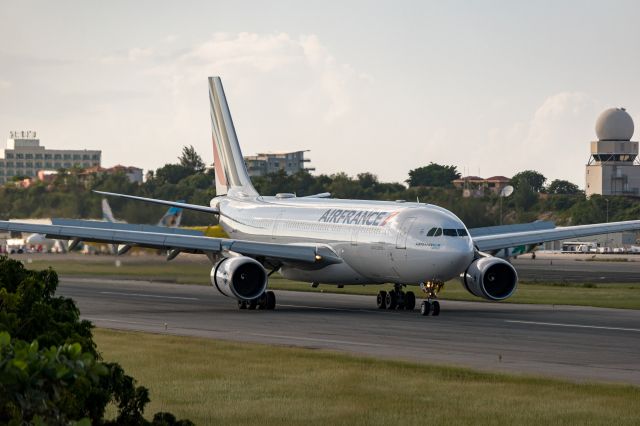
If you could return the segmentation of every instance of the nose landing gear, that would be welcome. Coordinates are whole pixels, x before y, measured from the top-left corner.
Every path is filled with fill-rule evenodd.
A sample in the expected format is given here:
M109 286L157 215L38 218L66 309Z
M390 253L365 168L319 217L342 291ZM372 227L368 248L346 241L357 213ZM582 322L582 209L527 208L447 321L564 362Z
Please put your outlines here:
M438 281L428 281L428 282L420 284L420 289L427 295L427 299L421 303L420 311L421 315L426 316L430 314L433 316L438 316L440 313L440 304L437 298L437 294L441 289L444 285L444 282Z

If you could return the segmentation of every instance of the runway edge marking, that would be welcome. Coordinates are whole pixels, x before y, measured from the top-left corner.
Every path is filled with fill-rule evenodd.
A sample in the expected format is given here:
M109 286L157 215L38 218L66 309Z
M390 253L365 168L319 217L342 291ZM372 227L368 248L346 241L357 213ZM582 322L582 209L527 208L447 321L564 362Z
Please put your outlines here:
M541 325L561 327L585 328L592 329L612 330L619 331L623 331L640 332L640 329L630 328L617 327L597 326L590 325L572 324L555 323L543 322L530 321L516 320L505 320L505 322L511 323L515 323L535 325Z

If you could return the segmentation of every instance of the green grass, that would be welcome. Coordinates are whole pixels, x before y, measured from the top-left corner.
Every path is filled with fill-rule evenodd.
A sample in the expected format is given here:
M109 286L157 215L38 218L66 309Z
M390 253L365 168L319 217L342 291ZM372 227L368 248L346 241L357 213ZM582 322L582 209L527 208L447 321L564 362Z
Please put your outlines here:
M395 424L516 424L521 425L636 424L640 418L640 388L622 385L578 384L556 380L479 372L468 369L404 362L378 360L315 350L229 342L204 339L96 329L95 339L105 359L118 362L143 385L150 389L151 402L146 411L148 416L158 411L170 411L182 418L189 418L197 424L256 425L304 424L309 425L344 424L382 425Z
M127 257L121 258L121 266L116 268L114 257L89 258L80 261L58 260L34 260L26 266L35 269L41 269L51 266L61 275L78 276L123 277L133 279L147 279L151 281L210 285L209 276L211 266L205 262L189 262L181 261L165 262L161 260ZM515 295L501 303L522 303L591 306L613 308L640 309L640 285L626 284L600 284L586 283L582 284L552 283L521 283ZM270 278L270 288L284 290L320 292L320 291L351 294L362 294L375 295L379 290L392 288L388 286L346 286L341 289L328 285L322 285L315 289L306 283L288 281L276 274ZM440 295L443 300L483 301L465 290L457 279L446 284Z

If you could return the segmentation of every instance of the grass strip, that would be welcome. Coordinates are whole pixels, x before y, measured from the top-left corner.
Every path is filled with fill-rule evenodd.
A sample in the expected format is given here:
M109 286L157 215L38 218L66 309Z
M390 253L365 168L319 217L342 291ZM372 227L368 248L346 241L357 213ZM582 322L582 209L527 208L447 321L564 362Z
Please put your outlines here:
M98 260L75 261L61 260L35 260L25 265L32 269L43 269L51 266L62 276L92 276L137 279L184 284L210 285L209 276L211 266L204 262L160 262L156 260L149 262L125 259L121 261L121 266L116 267L114 258L102 258ZM640 285L627 284L559 283L531 283L521 282L515 295L501 303L521 303L587 306L630 309L640 309ZM390 289L391 285L373 286L346 286L341 289L331 285L323 285L314 289L310 284L286 280L275 273L270 279L270 288L284 290L374 295L381 289ZM467 292L457 279L447 283L440 294L440 298L445 300L484 301ZM414 288L418 295L420 289Z
M143 385L150 389L151 401L147 412L170 411L182 418L189 418L197 424L256 425L302 424L309 425L344 424L354 425L423 424L517 424L522 425L637 424L640 414L640 388L627 385L577 384L557 380L477 372L469 369L373 359L317 350L230 342L197 338L95 329L95 339L105 359L118 362Z

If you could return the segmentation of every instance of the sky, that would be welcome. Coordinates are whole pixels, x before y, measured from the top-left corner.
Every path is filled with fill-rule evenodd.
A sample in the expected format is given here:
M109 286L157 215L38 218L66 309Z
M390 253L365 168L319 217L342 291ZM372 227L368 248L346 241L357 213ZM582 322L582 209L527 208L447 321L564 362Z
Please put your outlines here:
M208 104L207 76L221 75L243 154L309 149L308 157L317 174L374 172L381 181L405 181L410 170L433 163L455 165L463 175L509 176L526 169L538 170L550 180L565 179L584 187L584 166L589 158L589 142L596 139L594 126L599 113L608 107L625 107L640 127L640 1L391 1L255 2L241 1L25 1L0 3L0 139L8 138L10 130L36 130L47 149L102 149L104 166L122 164L151 169L176 161L184 145L193 145L207 163L213 162Z

